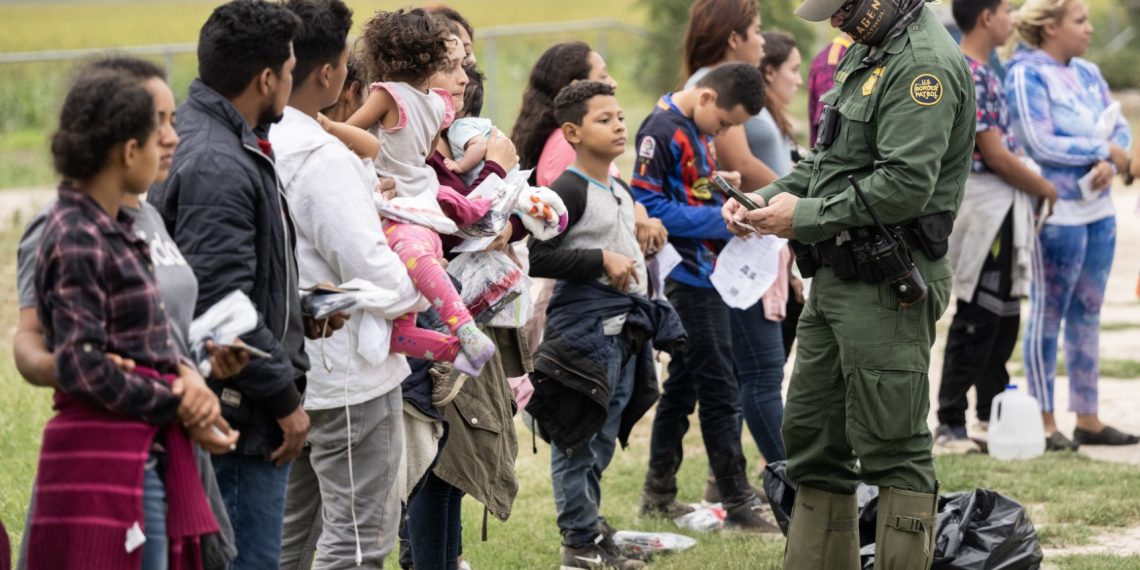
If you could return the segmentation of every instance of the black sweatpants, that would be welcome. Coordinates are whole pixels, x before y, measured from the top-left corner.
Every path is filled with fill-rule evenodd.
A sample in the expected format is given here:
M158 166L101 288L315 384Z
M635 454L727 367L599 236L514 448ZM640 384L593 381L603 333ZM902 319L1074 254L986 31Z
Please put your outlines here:
M975 387L977 402L977 416L982 421L988 421L992 398L1002 392L1010 379L1005 365L1015 349L1020 323L1019 300L1011 295L1013 259L1012 215L1008 214L984 263L978 285L972 301L958 300L956 312L951 324L945 350L937 416L941 425L962 426L966 425L967 392L971 386Z

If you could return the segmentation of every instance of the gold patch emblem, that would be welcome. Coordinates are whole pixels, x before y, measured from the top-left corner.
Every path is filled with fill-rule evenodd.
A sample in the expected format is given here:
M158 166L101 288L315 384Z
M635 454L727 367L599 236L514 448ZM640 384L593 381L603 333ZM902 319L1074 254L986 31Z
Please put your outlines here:
M913 100L918 104L924 106L932 106L939 103L943 94L943 87L939 79L932 74L925 73L917 76L912 82L910 89L910 94Z
M865 97L873 93L878 81L885 71L885 66L879 66L873 70L871 74L867 79L862 86L862 95Z

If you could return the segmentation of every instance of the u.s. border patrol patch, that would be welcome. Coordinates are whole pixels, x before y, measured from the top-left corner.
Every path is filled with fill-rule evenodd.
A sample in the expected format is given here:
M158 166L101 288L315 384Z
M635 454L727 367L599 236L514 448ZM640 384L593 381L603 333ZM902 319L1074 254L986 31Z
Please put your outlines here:
M910 95L915 103L924 106L932 106L939 103L943 94L943 87L940 81L934 74L924 73L917 76L912 82L910 89Z

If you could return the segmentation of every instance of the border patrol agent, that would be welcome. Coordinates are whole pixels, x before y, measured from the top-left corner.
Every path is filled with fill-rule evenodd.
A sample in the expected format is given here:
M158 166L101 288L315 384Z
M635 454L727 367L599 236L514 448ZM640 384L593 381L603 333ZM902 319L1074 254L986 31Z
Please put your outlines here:
M805 0L795 13L810 21L828 20L856 40L836 70L836 85L820 99L826 105L813 154L797 164L792 173L753 194L760 208L749 212L732 200L722 209L726 222L738 234L743 228L793 238L800 270L815 275L809 299L799 322L797 356L789 387L782 432L788 452L788 474L798 485L785 558L785 569L854 570L860 568L856 489L860 480L879 487L875 569L928 569L933 557L937 488L927 419L929 404L928 369L936 322L949 303L951 268L944 256L953 218L960 204L971 161L975 124L975 92L970 73L958 48L924 0ZM903 302L889 270L875 264L874 250L884 243L869 209L858 197L847 177L852 175L910 264L926 279L927 296L914 304Z

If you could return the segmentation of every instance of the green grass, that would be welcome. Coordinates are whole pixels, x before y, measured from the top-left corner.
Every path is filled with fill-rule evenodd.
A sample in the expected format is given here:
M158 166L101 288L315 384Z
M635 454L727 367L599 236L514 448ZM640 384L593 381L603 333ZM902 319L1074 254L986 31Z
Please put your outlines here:
M1125 359L1101 358L1099 362L1099 377L1122 380L1129 380L1140 379L1140 360ZM1010 362L1015 365L1011 370L1011 374L1015 376L1025 376L1025 371L1021 355L1020 342ZM1064 376L1067 372L1063 354L1058 354L1057 359L1056 376Z
M642 92L635 84L636 54L646 47L640 38L613 31L604 31L490 39L479 37L479 28L516 24L599 18L611 18L634 24L643 24L644 14L635 0L578 0L569 8L559 0L542 0L512 4L508 11L498 0L464 0L454 3L476 26L476 52L482 68L490 74L484 114L506 132L512 127L531 66L546 47L572 38L588 41L607 56L612 75L625 86L619 94L630 121L631 137L642 118L649 112L659 94ZM108 2L72 2L0 4L0 53L41 50L111 48L122 46L196 42L199 28L219 1L156 1L120 0ZM0 188L50 185L53 176L46 148L67 83L77 62L46 62L0 65L0 159ZM197 75L194 54L175 55L171 62L171 83L177 99L183 100L190 81ZM376 1L346 0L354 9L357 30L374 11L425 3L421 1L382 0ZM166 63L156 55L155 62Z
M952 456L935 458L943 492L966 491L981 487L993 489L1014 498L1029 508L1043 546L1057 548L1084 545L1097 533L1140 524L1140 475L1130 466L1093 461L1076 453L1051 454L1032 461L1004 462L984 456ZM529 432L520 431L520 452L517 468L522 488L511 520L505 524L491 523L488 543L476 542L483 508L469 499L464 509L465 551L474 568L545 568L557 560L558 538L550 489L548 448L540 443L537 457L529 450ZM649 523L635 518L647 454L647 421L641 422L629 449L618 452L605 477L603 513L617 528L679 532L671 523ZM698 545L681 556L662 557L652 565L656 568L781 568L783 540L763 541L736 536L685 532L698 539ZM685 441L686 460L679 475L680 499L696 502L703 490L705 464L698 434L691 431ZM745 450L751 466L756 464L757 452L746 436ZM511 545L526 544L525 552Z
M939 478L946 492L984 487L1003 492L1028 506L1044 546L1056 548L1086 544L1092 536L1115 529L1140 525L1140 474L1131 466L1094 461L1078 454L1062 453L1022 462L1002 462L983 456L953 456L936 458ZM476 569L549 568L557 563L559 543L549 477L549 447L539 440L537 455L531 452L530 432L517 423L520 450L516 467L521 488L511 518L506 524L490 518L487 542L479 542L482 506L466 498L464 513L465 554ZM28 386L17 374L9 351L16 315L12 310L0 313L0 446L0 517L14 545L20 542L44 422L50 417L50 392ZM619 450L604 477L603 513L617 528L679 532L670 522L640 521L636 514L647 459L650 420L646 418L637 426L627 450ZM715 568L720 569L780 569L784 542L779 538L763 540L731 534L694 534L699 544L683 554L660 558L652 566L659 569ZM685 461L679 474L680 499L696 502L703 491L707 464L694 417L693 428L684 441ZM21 223L0 233L0 301L15 308L15 250ZM1063 569L1140 568L1139 559L1094 555L1057 558ZM755 446L746 435L744 449L753 474L759 458ZM394 557L387 568L396 568Z
M1109 332L1126 331L1140 329L1140 323L1119 321L1114 321L1110 322L1102 322L1100 325L1100 332Z
M111 1L0 3L0 52L95 48L119 45L144 45L193 42L197 40L199 28L220 1L186 0L119 0ZM612 18L636 24L643 23L644 13L635 0L575 0L571 6L560 0L538 0L510 3L508 10L501 0L460 0L449 3L467 17L476 28L512 24L599 18ZM356 30L374 11L429 4L421 0L345 0L354 11Z
M1084 543L1093 534L1092 529L1105 528L1119 528L1140 525L1140 475L1134 466L1093 461L1082 455L1071 453L1050 453L1034 460L1005 462L985 456L942 456L937 458L938 476L945 490L966 490L976 488L989 488L1015 498L1024 505L1030 505L1034 522L1049 530L1041 537L1046 546L1060 547ZM1055 525L1073 525L1073 528L1050 528Z
M1101 357L1099 363L1099 377L1126 380L1140 379L1140 360L1128 359L1107 358ZM1011 376L1025 376L1023 345L1025 326L1024 321L1019 331L1019 337L1009 361ZM1140 323L1121 321L1101 323L1100 332L1121 332L1140 329ZM1057 355L1056 375L1063 376L1067 374L1064 355L1062 346ZM949 324L941 322L937 326L938 334L943 335L948 331Z
M1050 564L1055 564L1059 570L1140 570L1140 556L1120 556L1108 554L1095 554L1093 555L1075 555L1061 556L1050 560Z

